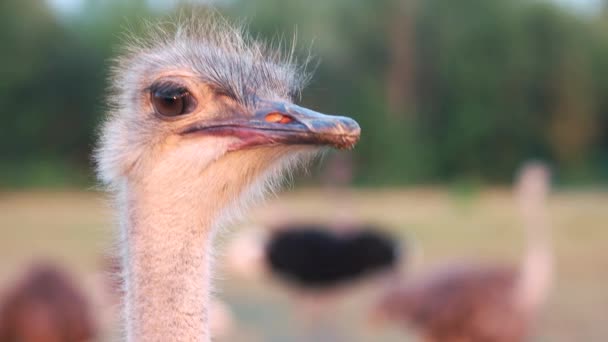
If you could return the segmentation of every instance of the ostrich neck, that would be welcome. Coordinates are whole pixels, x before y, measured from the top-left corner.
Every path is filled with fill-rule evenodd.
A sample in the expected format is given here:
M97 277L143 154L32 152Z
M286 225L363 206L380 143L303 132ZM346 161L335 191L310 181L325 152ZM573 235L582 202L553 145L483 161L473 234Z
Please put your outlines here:
M208 317L211 273L211 250L216 218L218 214L217 203L205 203L205 199L213 199L213 194L194 191L184 191L177 194L160 190L173 188L172 187L133 188L124 193L122 232L124 277L125 281L125 312L127 341L209 341Z
M229 208L237 208L243 205L243 200L255 198L262 193L264 181L280 175L280 170L289 165L280 159L292 149L275 147L254 152L233 152L214 161L212 166L199 173L189 162L184 165L170 159L151 171L138 182L126 183L118 193L119 205L121 209L121 235L125 289L125 313L127 341L132 342L179 341L204 342L210 339L208 314L212 273L212 243L218 223Z

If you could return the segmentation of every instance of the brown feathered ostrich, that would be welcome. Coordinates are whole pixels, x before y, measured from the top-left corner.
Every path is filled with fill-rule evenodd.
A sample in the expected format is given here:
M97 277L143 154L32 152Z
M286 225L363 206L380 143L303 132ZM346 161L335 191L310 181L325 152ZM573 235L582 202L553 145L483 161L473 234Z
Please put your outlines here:
M532 163L525 166L520 174L516 194L520 207L527 236L527 251L520 266L468 264L456 264L437 270L433 270L425 277L410 280L395 289L389 290L383 297L375 313L381 318L404 322L426 341L451 342L512 342L525 341L540 307L548 293L552 276L552 254L549 244L549 231L545 208L545 202L550 186L548 169L540 163Z
M33 264L28 270L24 277L12 287L0 301L0 342L81 342L94 340L97 335L97 330L94 322L90 314L90 307L84 295L78 288L69 275L55 265L46 262Z
M210 15L198 20L186 20L167 28L152 28L148 38L129 42L125 55L118 59L113 76L113 90L110 100L112 110L101 131L101 138L96 155L99 176L109 187L115 196L120 222L120 242L123 265L126 341L206 341L210 340L208 316L211 281L213 274L213 239L219 228L246 204L260 197L268 187L279 182L283 172L318 151L321 146L351 148L359 138L360 128L356 122L346 117L324 115L293 104L294 97L298 95L306 78L293 59L246 35L243 30Z

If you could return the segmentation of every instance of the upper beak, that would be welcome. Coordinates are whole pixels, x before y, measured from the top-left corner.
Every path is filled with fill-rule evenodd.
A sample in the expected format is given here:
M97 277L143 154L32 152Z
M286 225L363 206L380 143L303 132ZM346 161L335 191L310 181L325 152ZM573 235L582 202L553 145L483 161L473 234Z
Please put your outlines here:
M210 124L191 126L183 133L187 134L197 132L216 135L239 137L239 142L232 146L233 150L265 145L311 145L330 146L342 149L352 148L360 138L360 128L356 121L348 117L328 115L323 114L289 103L265 101L255 113L251 116L228 119Z

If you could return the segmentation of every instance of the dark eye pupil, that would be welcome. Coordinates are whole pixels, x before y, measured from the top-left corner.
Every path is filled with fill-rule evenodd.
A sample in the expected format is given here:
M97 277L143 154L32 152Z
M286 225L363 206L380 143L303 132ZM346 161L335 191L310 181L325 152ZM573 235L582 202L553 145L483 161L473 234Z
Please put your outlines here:
M184 104L187 94L173 95L167 95L156 92L152 94L152 102L157 113L166 116L175 116L179 115L184 114L185 105Z

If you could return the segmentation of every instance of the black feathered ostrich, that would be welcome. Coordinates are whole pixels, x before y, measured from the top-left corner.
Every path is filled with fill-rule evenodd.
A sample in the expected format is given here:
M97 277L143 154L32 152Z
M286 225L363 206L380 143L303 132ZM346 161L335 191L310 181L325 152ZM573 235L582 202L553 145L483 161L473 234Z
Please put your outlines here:
M280 183L283 172L313 155L323 147L352 148L359 138L360 128L356 122L346 117L325 115L296 105L292 102L307 78L295 61L217 17L205 16L196 20L185 20L166 27L151 27L147 38L131 40L115 65L112 82L114 87L109 100L112 109L102 128L96 156L99 176L113 194L120 221L120 240L124 286L124 314L126 341L210 341L208 313L213 264L213 240L220 227L248 204L261 197L269 187Z
M446 267L429 271L427 276L405 280L405 283L385 293L375 312L376 317L386 318L400 322L416 331L424 341L435 342L519 342L524 341L529 337L537 314L549 291L552 279L553 259L549 237L549 225L545 206L546 198L550 189L549 169L541 163L535 162L525 166L520 173L516 191L517 202L519 203L527 238L528 246L521 265L479 264L451 264Z

